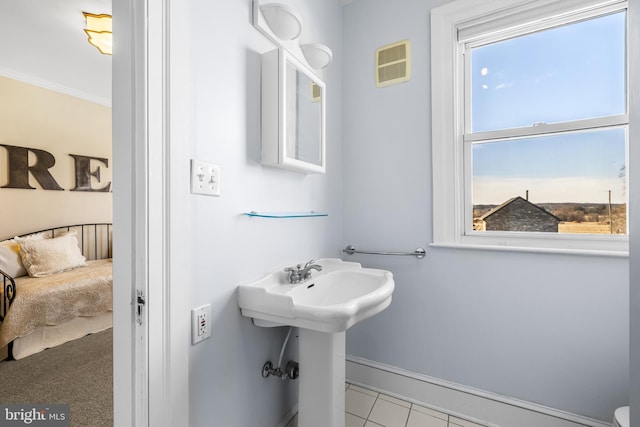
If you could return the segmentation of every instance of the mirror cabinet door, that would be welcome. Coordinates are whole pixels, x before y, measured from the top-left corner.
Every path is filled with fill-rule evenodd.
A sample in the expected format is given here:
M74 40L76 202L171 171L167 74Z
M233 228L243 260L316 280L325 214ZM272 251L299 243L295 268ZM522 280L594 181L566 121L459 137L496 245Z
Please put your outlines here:
M262 99L262 164L270 165L308 173L325 173L325 85L312 71L283 49L263 54Z

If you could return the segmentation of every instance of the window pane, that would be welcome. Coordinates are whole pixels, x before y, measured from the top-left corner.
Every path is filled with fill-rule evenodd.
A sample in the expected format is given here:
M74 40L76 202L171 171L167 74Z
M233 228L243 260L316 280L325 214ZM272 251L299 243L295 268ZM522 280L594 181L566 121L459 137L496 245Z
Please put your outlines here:
M625 28L626 12L613 14L526 35L471 49L471 120L472 132L478 132L531 126L537 123L554 123L624 114L626 110L625 85Z
M476 144L472 148L472 193L474 229L491 231L538 231L600 234L604 233L627 234L626 209L626 131L623 127L614 129ZM611 200L611 213L609 213L609 200Z

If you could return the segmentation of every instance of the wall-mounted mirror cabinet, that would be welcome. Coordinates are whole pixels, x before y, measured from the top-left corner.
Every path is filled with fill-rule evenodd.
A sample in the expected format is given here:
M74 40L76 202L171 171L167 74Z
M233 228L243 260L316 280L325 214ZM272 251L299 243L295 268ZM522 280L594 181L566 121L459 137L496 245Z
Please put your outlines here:
M309 173L325 173L325 84L306 66L282 48L263 54L262 63L262 164Z

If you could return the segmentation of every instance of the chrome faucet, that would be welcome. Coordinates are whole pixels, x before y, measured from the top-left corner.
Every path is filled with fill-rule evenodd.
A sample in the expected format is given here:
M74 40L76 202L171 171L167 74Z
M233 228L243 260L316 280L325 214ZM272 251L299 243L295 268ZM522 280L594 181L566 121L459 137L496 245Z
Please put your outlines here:
M306 263L302 271L301 272L302 280L306 280L310 278L311 278L311 270L321 271L322 270L322 266L315 264L315 260L310 260L310 261Z
M288 267L283 270L289 273L289 280L291 284L295 284L308 279L311 278L312 270L321 271L323 266L316 264L314 260L311 260L303 266L299 264L295 267Z

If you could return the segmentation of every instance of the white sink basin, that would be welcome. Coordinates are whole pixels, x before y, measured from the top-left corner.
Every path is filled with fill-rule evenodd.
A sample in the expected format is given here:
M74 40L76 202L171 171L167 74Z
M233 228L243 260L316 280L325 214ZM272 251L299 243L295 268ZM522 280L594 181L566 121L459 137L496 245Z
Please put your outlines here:
M375 315L389 306L394 288L392 272L377 269L363 268L359 263L347 262L337 259L328 258L315 261L324 268L320 271L312 271L312 278L296 284L289 284L288 274L281 270L273 272L254 282L238 286L238 303L244 316L253 318L254 324L265 327L289 325L316 331L333 333L344 331L356 323Z

